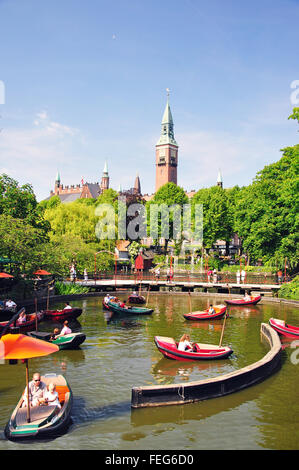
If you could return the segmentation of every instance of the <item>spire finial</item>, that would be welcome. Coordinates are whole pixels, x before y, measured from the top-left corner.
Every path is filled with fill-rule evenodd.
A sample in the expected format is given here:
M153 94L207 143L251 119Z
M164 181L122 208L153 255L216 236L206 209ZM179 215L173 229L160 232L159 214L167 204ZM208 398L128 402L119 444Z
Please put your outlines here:
M170 89L168 88L166 88L167 96L167 102L169 99Z

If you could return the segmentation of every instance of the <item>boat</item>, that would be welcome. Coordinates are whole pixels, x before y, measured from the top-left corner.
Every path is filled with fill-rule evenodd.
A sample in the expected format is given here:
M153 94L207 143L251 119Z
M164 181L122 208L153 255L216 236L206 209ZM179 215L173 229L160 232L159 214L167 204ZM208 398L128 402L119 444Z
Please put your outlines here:
M53 373L42 376L41 380L47 385L52 382L55 383L61 405L61 409L57 406L42 405L36 406L30 408L30 423L27 422L27 407L21 407L24 400L22 395L5 428L4 432L7 439L15 441L18 440L42 438L53 438L63 433L67 428L70 422L71 412L73 400L73 395L71 389L64 376Z
M299 327L297 327L289 325L284 321L279 319L271 318L270 317L269 323L272 328L278 333L283 336L290 338L298 338L299 340Z
M86 337L85 333L79 332L72 332L72 333L65 335L60 336L51 342L52 344L56 344L60 350L71 349L76 349L85 341ZM28 336L32 337L49 342L50 341L51 333L45 332L40 332L32 331L27 333Z
M74 319L80 316L82 312L82 309L78 308L75 307L75 308L59 310L45 310L43 311L45 315L45 319L50 319L56 321L66 321L64 320Z
M131 294L128 298L128 302L134 304L144 304L146 301L145 297L140 295L135 294Z
M35 326L37 321L37 323L41 322L44 318L44 314L41 310L41 312L37 312L37 314L34 313L26 315L26 322L20 323L19 323L17 319L13 323L8 329L7 333L9 333L15 326L19 328L21 332L22 331L29 329ZM8 325L11 320L7 320L9 321L0 322L0 331L2 330Z
M132 306L125 307L121 307L120 304L113 302L109 301L107 305L108 305L109 309L110 310L115 313L128 314L139 315L143 315L152 314L154 310L152 309L141 307L130 307Z
M245 298L237 299L233 299L225 300L226 304L229 305L241 306L250 305L255 305L261 300L261 296L259 295L255 296L251 296L251 300L247 301L243 299Z
M218 305L214 307L215 313L211 314L209 313L209 309L204 310L206 311L201 311L184 314L182 315L188 320L192 320L196 321L201 320L209 320L218 319L222 318L225 314L227 308L226 305Z
M193 343L193 350L182 351L178 350L178 343L173 338L160 336L155 336L154 340L157 347L160 352L167 358L181 361L200 360L224 359L229 357L233 352L232 348L227 347L207 344L197 343Z

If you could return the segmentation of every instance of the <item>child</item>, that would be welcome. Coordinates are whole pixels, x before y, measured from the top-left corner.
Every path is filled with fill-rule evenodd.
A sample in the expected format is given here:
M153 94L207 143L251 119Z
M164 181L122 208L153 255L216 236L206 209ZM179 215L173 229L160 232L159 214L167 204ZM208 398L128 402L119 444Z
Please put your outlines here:
M55 405L61 408L61 405L58 398L58 392L56 391L56 387L54 383L50 383L48 387L48 388L44 394L44 399L47 404L51 406Z

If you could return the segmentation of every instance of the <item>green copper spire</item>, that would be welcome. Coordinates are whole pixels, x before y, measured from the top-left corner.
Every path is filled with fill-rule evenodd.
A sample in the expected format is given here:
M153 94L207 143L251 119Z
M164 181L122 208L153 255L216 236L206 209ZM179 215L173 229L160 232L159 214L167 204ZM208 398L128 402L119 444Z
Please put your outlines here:
M157 145L170 144L178 146L178 145L174 137L173 121L172 114L170 109L169 100L169 90L167 89L168 93L166 106L164 112L162 120L162 125L160 138L158 142L157 141Z
M108 176L108 168L107 161L105 161L105 163L103 171L103 176Z
M61 180L59 171L57 171L55 182L60 183Z

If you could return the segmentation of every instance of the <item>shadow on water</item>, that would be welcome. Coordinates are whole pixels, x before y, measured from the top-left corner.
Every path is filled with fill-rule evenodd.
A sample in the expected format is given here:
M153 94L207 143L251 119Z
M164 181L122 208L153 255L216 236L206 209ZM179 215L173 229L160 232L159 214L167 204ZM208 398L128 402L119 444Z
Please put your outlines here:
M97 407L89 408L86 407L86 403L84 397L75 397L73 402L72 419L72 424L77 427L78 426L87 425L96 421L119 417L119 416L129 414L131 409L131 402L126 401Z
M39 437L38 442L50 442L67 433L70 433L79 427L86 426L96 421L105 420L118 417L122 415L129 415L131 408L131 402L123 402L91 408L87 408L85 400L83 397L74 397L71 419L68 430L54 436L56 437L44 439ZM3 429L0 432L0 440L7 441ZM28 444L32 443L32 440L27 440L19 440L18 443L23 444Z

